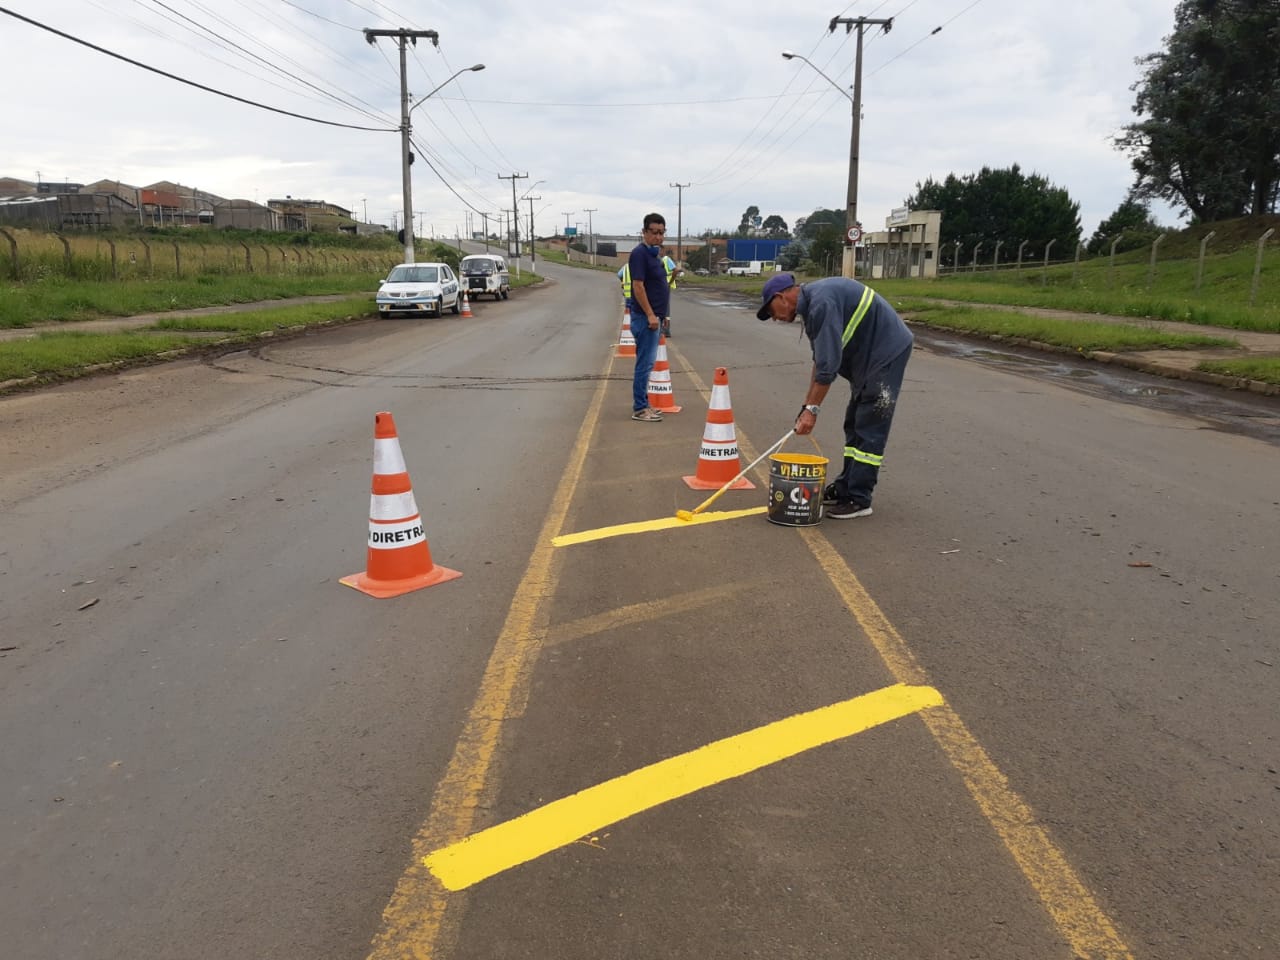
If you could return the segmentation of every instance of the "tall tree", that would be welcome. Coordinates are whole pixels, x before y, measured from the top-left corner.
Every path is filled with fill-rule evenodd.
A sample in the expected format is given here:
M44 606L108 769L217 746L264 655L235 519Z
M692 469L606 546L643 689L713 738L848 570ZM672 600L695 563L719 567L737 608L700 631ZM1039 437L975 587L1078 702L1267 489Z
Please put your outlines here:
M1116 241L1115 251L1121 252L1148 246L1163 230L1153 219L1148 204L1131 190L1125 199L1109 217L1101 222L1086 246L1091 254L1110 252L1112 242Z
M777 214L773 214L764 219L762 223L761 229L765 236L775 238L780 238L788 236L788 226L785 220Z
M1138 58L1144 74L1133 88L1137 95L1132 111L1142 119L1125 127L1115 144L1130 155L1140 197L1160 197L1190 212L1200 222L1274 211L1280 172L1280 20L1280 3L1275 0L1181 0L1175 11L1175 26L1164 51Z
M942 259L949 263L954 257L954 244L958 241L964 251L971 251L974 244L981 243L991 253L997 240L1016 246L1025 240L1032 250L1043 251L1051 240L1057 241L1058 251L1071 251L1080 236L1079 204L1072 200L1065 189L1053 185L1037 174L1025 175L1015 163L1010 168L993 170L985 166L977 173L960 177L950 174L941 182L930 179L918 184L916 194L905 201L911 209L934 209L942 211L940 240Z
M757 205L751 205L746 208L743 214L739 225L736 231L736 235L742 237L748 236L752 226L753 218L761 214Z
M839 209L816 208L810 215L796 220L795 235L797 239L811 241L816 238L817 233L823 225L836 227L843 233L846 220L846 210L841 206Z
M822 224L818 229L809 247L809 258L821 269L828 272L837 271L841 268L843 253L843 233L834 226L827 224Z

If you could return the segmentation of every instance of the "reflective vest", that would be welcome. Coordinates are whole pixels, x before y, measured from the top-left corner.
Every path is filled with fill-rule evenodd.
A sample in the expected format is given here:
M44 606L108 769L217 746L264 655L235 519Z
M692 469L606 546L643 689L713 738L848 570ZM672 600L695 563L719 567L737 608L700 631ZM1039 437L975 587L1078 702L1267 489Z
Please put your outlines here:
M631 298L632 284L628 262L618 273L622 286L622 291L624 298ZM675 290L678 284L673 280L674 262L669 256L664 256L662 260L670 289Z

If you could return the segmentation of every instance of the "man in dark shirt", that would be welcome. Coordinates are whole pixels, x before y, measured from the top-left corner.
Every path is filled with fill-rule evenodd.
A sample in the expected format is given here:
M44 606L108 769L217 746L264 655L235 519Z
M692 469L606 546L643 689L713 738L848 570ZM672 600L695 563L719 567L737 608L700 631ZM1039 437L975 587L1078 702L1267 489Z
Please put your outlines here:
M853 279L832 277L797 286L791 273L778 273L768 279L764 285L758 318L790 323L802 315L805 332L811 342L814 361L809 387L794 428L801 435L812 433L821 404L837 374L850 381L852 393L844 418L845 445L843 471L824 491L825 516L840 519L871 515L871 501L914 337L892 307L872 289Z
M660 214L652 213L644 217L644 232L640 242L631 252L628 265L631 283L631 295L629 301L632 334L636 342L636 360L633 384L633 419L644 422L662 421L662 414L650 406L648 400L648 381L656 359L661 327L669 314L670 293L666 270L660 257L666 230L665 220Z

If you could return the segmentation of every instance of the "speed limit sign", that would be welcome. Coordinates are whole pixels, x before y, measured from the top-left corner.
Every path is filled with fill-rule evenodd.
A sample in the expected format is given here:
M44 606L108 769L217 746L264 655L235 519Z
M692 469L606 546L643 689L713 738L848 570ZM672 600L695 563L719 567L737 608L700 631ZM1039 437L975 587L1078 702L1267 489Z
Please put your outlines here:
M847 238L850 243L857 243L860 239L862 235L861 227L855 225L849 228L847 232Z

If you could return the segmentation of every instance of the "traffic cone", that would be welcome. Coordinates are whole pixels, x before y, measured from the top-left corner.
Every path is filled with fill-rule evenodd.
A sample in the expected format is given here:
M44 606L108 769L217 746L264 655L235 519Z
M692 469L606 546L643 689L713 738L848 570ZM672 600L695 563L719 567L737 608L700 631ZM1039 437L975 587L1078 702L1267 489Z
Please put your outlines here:
M675 404L667 354L665 337L660 334L656 360L650 375L647 388L649 405L664 413L678 414L683 408Z
M468 297L465 289L462 294L461 315L464 318L471 318L474 316L471 310Z
M375 414L374 463L366 571L341 578L341 583L378 598L392 597L461 577L461 572L434 565L401 450L393 417L388 411Z
M629 304L624 304L624 312L620 337L615 354L616 357L634 357L636 353L636 344L631 328L631 321Z
M742 470L730 400L727 369L719 366L715 371L710 403L695 475L682 478L691 489L704 490L719 489L739 474ZM743 476L726 489L735 490L755 489L754 483Z

